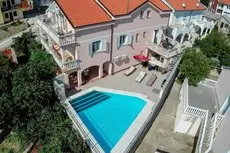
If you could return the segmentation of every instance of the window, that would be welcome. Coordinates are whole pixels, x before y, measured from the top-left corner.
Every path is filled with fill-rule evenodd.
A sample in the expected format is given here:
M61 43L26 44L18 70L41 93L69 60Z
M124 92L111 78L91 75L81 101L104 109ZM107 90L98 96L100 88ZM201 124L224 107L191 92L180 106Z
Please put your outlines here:
M150 18L151 16L151 10L148 10L147 13L147 18Z
M6 1L2 2L2 6L5 7L6 7L6 2L4 2Z
M143 19L144 18L144 14L142 10L140 13L140 18Z
M147 33L145 32L143 32L143 37L146 38L147 37Z
M17 16L17 11L14 11L13 14L15 16Z
M127 41L127 35L124 35L120 36L120 43L119 41L120 46L125 45Z
M107 50L107 41L105 40L96 40L98 41L93 41L93 42L89 44L89 55L92 57L95 53L102 52L103 52Z
M7 12L5 15L5 18L8 18L9 16Z
M136 42L139 42L140 41L140 37L139 33L136 33Z
M222 21L220 27L223 28L224 24Z
M92 43L92 50L93 54L100 50L101 48L101 41L96 41Z
M11 4L14 5L15 4L15 0L11 0Z
M225 24L224 27L227 28L230 26L227 24Z

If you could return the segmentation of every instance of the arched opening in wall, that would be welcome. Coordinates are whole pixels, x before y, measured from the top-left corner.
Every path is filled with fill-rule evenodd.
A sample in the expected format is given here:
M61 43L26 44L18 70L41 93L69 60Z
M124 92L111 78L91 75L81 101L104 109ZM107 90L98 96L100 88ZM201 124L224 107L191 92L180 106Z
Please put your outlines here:
M71 73L70 73L68 77L69 79L69 84L71 87L78 86L78 72L76 71Z
M186 33L184 36L183 42L185 42L189 40L189 35Z
M208 35L211 31L212 30L208 29L207 33Z
M204 28L203 32L202 33L203 36L206 32L207 30L207 28Z
M195 26L195 29L194 27L196 34L200 35L201 33L201 28L199 26Z
M179 34L176 39L176 41L181 42L182 36L184 35L180 34Z
M110 68L110 61L108 61L104 63L103 66L103 77L107 76L109 74Z
M82 71L82 83L83 85L99 77L99 66L92 66L90 67L89 67Z

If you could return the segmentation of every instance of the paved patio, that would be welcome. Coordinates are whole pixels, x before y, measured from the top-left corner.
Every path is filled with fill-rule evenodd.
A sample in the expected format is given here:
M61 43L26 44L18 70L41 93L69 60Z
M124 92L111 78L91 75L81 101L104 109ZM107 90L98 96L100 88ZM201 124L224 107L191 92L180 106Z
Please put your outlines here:
M174 83L174 85L169 96L168 97L161 111L153 123L151 127L138 147L136 151L136 153L154 153L155 150L158 149L172 153L191 153L193 148L194 139L193 137L178 133L174 133L174 125L177 107L177 101L180 88L180 84Z
M167 74L162 75L160 72L152 71L150 71L146 68L142 68L142 66L140 65L138 65L136 71L129 76L124 75L124 72L127 70L119 72L111 76L108 76L104 78L97 80L96 80L85 85L81 88L83 90L89 88L93 86L96 86L105 88L109 88L113 89L126 91L140 93L149 97L149 99L154 100L152 101L157 102L159 97L159 94L161 89L161 85L164 79L166 78ZM135 79L139 74L141 70L147 73L146 77L143 79L141 83L136 82ZM146 85L147 81L148 81L152 74L158 75L157 76L157 78L153 85L151 87Z

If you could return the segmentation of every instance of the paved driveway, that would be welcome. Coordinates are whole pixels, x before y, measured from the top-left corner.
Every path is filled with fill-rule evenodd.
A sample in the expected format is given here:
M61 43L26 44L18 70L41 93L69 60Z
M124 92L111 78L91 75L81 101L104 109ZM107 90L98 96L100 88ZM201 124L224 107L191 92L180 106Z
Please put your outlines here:
M172 153L190 153L192 152L194 139L193 137L178 133L174 133L173 130L174 128L175 116L177 108L177 100L179 92L180 87L181 86L175 83L172 89L170 94L167 99L161 111L154 122L146 135L139 146L136 151L136 153L154 153L154 151L158 148L164 151L166 151Z

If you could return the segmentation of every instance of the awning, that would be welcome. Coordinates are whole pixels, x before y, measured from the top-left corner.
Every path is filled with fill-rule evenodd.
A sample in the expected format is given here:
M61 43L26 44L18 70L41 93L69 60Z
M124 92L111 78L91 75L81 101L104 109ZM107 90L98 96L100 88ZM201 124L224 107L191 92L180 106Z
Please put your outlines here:
M143 55L136 55L132 57L134 57L134 59L135 59L142 62L148 61L151 60L147 57Z

